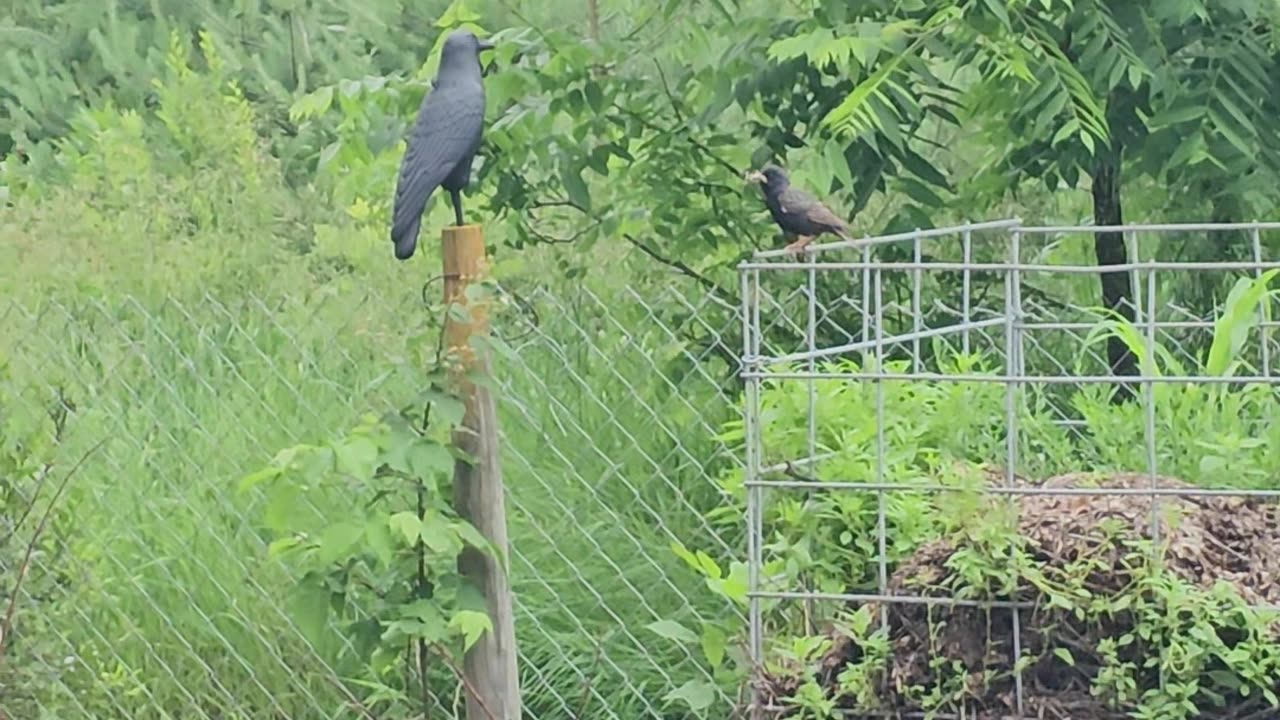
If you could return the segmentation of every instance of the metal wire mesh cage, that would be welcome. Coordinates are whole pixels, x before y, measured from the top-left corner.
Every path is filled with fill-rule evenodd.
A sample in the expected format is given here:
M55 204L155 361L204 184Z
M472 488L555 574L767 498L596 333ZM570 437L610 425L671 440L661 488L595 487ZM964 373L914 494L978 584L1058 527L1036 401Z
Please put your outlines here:
M1252 694L1231 663L1268 635L1280 595L1274 480L1274 329L1268 285L1280 264L1263 259L1280 223L1035 227L1010 219L809 246L802 256L770 250L741 265L749 646L754 673L751 717L795 716L806 710L857 716L1000 717L1111 717L1144 702L1146 709L1206 702L1193 676L1217 672L1231 692L1212 691L1224 707L1274 713L1275 674L1259 678ZM1186 256L1186 243L1239 248L1241 257L1200 262L1161 259ZM1186 664L1186 636L1213 635L1201 662ZM1248 616L1225 634L1211 616L1228 610ZM1096 258L1105 249L1118 250L1119 262L1101 268Z

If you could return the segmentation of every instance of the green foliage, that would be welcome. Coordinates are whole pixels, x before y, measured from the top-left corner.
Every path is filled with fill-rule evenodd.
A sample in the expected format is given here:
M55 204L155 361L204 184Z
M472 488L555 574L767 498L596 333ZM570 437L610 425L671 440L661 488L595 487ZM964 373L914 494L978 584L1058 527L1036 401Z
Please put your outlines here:
M743 644L742 480L724 443L742 442L733 414L738 260L775 242L756 190L741 181L744 168L779 159L861 232L902 230L980 214L1076 220L1089 206L1076 189L1105 150L1123 145L1127 215L1152 218L1171 211L1237 220L1275 210L1274 19L1263 2L898 2L601 2L595 31L577 3L332 1L17 1L0 20L0 248L11 261L0 273L0 355L13 359L4 414L6 517L45 454L72 459L106 434L103 456L70 491L46 550L54 571L33 575L21 664L2 678L60 717L169 717L175 712L310 715L362 703L392 714L420 705L419 686L456 687L447 666L405 657L404 642L417 638L451 659L486 626L451 562L475 537L448 510L447 398L434 397L436 425L424 435L413 414L383 413L428 386L437 327L419 299L430 270L390 262L385 230L402 143L448 29L468 26L498 40L488 73L489 129L469 201L485 215L502 285L538 308L537 341L516 342L500 368L513 553L526 698L532 716L718 717L750 673ZM885 512L890 568L932 539L964 537L958 592L987 596L1035 575L1000 517L980 514L977 467L1003 456L1004 393L996 383L883 383L890 424L877 429L875 384L819 384L819 478L951 485L952 493L892 493ZM1178 662L1160 691L1120 636L1104 648L1097 692L1165 718L1212 694L1261 693L1275 673L1274 651L1235 597L1193 591L1151 571L1140 622ZM1280 445L1266 389L1223 385L1154 387L1160 472L1215 486L1270 487ZM819 492L768 496L766 574L778 583L848 591L877 585L876 500ZM1022 390L1017 409L1027 474L1147 467L1144 406L1113 406L1104 385L1069 394ZM1201 309L1228 295L1215 337L1185 342L1212 375L1254 373L1255 306L1269 313L1265 286L1195 279L1161 291L1161 301L1192 296ZM825 649L805 611L764 603L780 639L772 666L797 675L796 705L817 717L833 703L809 677ZM780 383L765 388L769 462L807 453L807 387ZM870 704L890 642L864 614L830 618L862 653L839 677L847 696ZM1221 241L1160 244L1159 258L1225 259L1246 246L1238 234ZM1094 306L1094 279L1047 279L1038 294ZM936 344L925 361L947 372L988 372L991 357L961 357ZM63 444L39 444L54 399L76 419ZM956 304L958 280L928 279L925 304ZM955 673L918 698L937 707L965 692ZM1197 362L1157 345L1156 368L1182 376ZM1096 334L1142 347L1142 329L1107 321ZM279 448L290 448L243 493L225 493ZM1070 366L1082 349L1064 342L1042 360ZM999 241L975 238L975 258L1003 257ZM311 444L372 411L370 420L324 445ZM1055 423L1062 408L1085 421L1078 432ZM1052 250L1088 262L1086 241ZM764 290L780 297L793 289L780 272ZM832 312L829 323L854 328L850 313ZM433 206L424 233L448 219ZM1065 597L1094 619L1105 610ZM513 338L510 314L495 324ZM797 339L781 327L769 341Z
M1114 636L1099 650L1113 660L1099 673L1093 692L1139 717L1194 717L1196 705L1254 692L1273 693L1280 676L1268 615L1252 608L1229 585L1197 590L1151 561L1151 549L1134 546L1117 566L1139 569L1141 580L1115 596L1090 595L1082 586L1092 569L1085 564L1060 568L1049 559L1030 557L1007 514L975 492L989 480L980 467L1004 455L1005 390L1000 384L963 381L816 382L817 472L788 473L794 479L944 486L949 491L884 494L885 562L890 573L924 544L946 540L958 548L947 565L956 580L941 591L962 598L1009 598L1019 586L1045 591L1051 604L1091 627L1108 627L1120 611L1131 612L1141 661L1133 663L1135 635ZM1270 421L1273 395L1267 387L1183 384L1154 386L1155 451L1161 473L1208 487L1275 489L1271 472L1280 438ZM762 590L789 590L803 585L824 593L877 592L880 518L876 494L819 490L777 490L764 492ZM879 683L889 656L884 626L825 610L819 618L794 603L763 599L767 627L775 628L768 651L770 675L796 681L787 701L811 717L826 717L840 697L876 708ZM1059 412L1037 392L1021 391L1016 411L1023 455L1016 471L1037 478L1089 468L1098 472L1144 472L1148 466L1145 411L1140 403L1117 406L1110 402L1111 387L1090 385L1073 392L1068 401L1085 423L1078 434L1055 422ZM764 380L760 403L765 466L808 456L809 390L805 382ZM1241 350L1257 327L1259 303L1270 296L1268 276L1239 279L1217 326L1207 359L1218 376L1242 368ZM830 622L859 649L841 672L835 697L817 679L832 637L812 634L815 623ZM973 668L937 668L939 685L911 698L927 711L953 708L967 696L962 678ZM746 507L741 469L721 477L726 504L708 517L727 526L739 524ZM990 374L989 362L938 347L933 351L944 374ZM1132 325L1101 323L1088 343L1115 333L1140 352L1145 339ZM1164 348L1154 348L1166 371L1185 378L1203 369L1183 364ZM720 560L680 548L685 561L717 578ZM723 437L737 448L744 443L742 423L729 421ZM819 372L858 372L859 364L846 361L819 366ZM668 635L693 643L698 635L681 627ZM741 640L744 624L715 629ZM1256 661L1247 654L1256 643L1269 644ZM1068 650L1045 648L1063 662L1072 662ZM886 372L904 373L907 363L890 362ZM1153 681L1156 669L1166 674L1164 686Z
M359 679L377 685L390 704L381 711L389 716L411 716L415 710L407 698L429 696L427 675L417 676L418 689L404 685L408 669L423 656L442 654L460 668L463 655L491 626L482 594L457 572L457 559L466 547L492 554L492 546L469 522L457 516L452 507L452 476L456 457L446 438L462 419L462 401L435 389L426 408L412 408L380 418L368 417L343 438L322 446L296 445L280 451L270 465L242 479L239 490L266 489L262 520L273 536L269 551L289 563L298 582L292 593L293 616L310 642L323 646L335 645L334 631L352 651L345 659ZM338 521L326 514L299 512L300 505L324 507L335 501L348 501L353 509ZM425 435L412 421L433 409L438 420Z
M54 402L44 413L32 412L7 388L11 373L7 358L0 354L0 579L0 677L0 685L14 690L5 692L5 706L11 713L34 713L41 703L48 700L48 690L57 680L57 672L51 662L56 657L57 645L49 640L50 629L39 598L45 597L58 580L32 568L33 561L38 564L56 548L46 532L39 531L46 514L57 522L65 519L65 507L51 500L55 491L50 459L60 438L66 410ZM24 658L40 658L41 662L13 662L20 648Z

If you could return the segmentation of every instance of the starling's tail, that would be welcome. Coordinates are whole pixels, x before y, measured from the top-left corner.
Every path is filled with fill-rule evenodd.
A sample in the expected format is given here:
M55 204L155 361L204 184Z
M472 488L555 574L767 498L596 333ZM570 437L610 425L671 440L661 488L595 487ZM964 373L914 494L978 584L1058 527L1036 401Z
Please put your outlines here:
M399 260L407 260L414 254L419 233L421 221L420 217L403 227L398 225L392 228L391 238L394 244L394 255Z
M843 240L845 241L852 242L854 239L846 227L843 226L835 228L835 234Z

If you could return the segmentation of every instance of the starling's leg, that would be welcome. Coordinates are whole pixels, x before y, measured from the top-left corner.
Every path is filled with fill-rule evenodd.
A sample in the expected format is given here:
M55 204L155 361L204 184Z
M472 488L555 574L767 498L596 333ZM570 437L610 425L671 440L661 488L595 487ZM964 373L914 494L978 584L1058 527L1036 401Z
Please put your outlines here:
M463 216L461 190L451 190L450 193L455 214L456 224L458 226L464 225Z
M810 236L798 236L796 240L785 247L785 250L793 254L800 254L806 246L814 239Z

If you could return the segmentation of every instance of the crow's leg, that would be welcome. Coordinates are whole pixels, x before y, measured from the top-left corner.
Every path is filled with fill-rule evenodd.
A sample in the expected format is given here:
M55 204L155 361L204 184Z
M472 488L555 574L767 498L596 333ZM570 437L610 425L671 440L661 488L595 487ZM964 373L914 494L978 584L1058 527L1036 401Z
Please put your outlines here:
M785 246L785 250L790 253L795 254L801 253L806 246L813 240L813 236L797 236L797 239L793 242Z
M450 193L455 214L456 225L460 226L464 224L463 219L463 215L461 190L449 190Z

